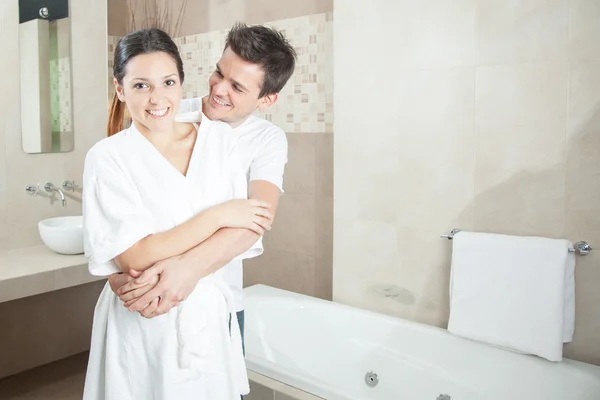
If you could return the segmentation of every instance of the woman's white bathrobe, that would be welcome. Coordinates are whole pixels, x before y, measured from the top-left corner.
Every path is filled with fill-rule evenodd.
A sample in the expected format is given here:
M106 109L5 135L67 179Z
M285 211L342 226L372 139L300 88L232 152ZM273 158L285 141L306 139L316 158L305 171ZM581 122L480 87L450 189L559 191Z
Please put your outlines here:
M84 392L84 400L237 400L249 391L239 328L230 291L221 276L222 270L201 280L188 299L165 315L147 319L136 312L129 312L107 284L101 294L95 309L90 354ZM154 146L133 126L96 144L86 155L83 185L83 210L85 245L90 271L94 275L108 275L118 270L112 259L149 234L171 229L208 207L230 199L247 197L247 179L236 151L235 138L223 123L208 120L199 112L196 121L202 120L187 172L184 176L162 156ZM260 239L241 259L255 256L263 252ZM231 317L231 336L228 326Z

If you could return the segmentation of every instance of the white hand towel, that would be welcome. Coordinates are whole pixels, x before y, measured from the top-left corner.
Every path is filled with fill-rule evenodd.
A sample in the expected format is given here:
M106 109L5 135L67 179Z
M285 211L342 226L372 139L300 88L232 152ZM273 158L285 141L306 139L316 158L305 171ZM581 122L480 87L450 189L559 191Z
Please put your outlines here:
M573 245L566 240L468 232L462 231L454 236L450 286L450 315L448 330L457 335L523 353L535 355L553 361L562 361L563 343L572 340L574 325L574 280L575 254L568 251Z

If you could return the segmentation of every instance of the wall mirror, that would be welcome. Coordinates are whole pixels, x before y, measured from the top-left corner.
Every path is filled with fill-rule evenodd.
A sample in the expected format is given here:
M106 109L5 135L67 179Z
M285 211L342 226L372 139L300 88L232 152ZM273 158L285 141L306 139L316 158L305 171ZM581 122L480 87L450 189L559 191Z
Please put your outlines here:
M69 6L69 0L19 0L19 37L22 146L24 151L31 154L65 152L73 150L74 144L72 96L71 49L71 22Z

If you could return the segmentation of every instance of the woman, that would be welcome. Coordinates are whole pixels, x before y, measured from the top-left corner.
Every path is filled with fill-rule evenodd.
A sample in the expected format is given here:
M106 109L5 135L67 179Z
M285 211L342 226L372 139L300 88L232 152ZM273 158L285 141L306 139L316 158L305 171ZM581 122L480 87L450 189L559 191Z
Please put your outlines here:
M162 260L179 255L196 246L222 227L249 228L262 235L270 226L271 216L266 203L246 198L246 176L239 166L234 139L229 135L220 134L218 123L199 116L200 124L176 123L174 119L182 96L183 64L176 45L167 34L157 29L147 29L128 34L119 41L115 50L113 71L116 93L110 113L108 138L97 143L88 153L85 161L83 207L85 246L91 274L105 276L118 271L143 270ZM190 296L167 314L148 319L126 309L107 284L96 305L90 354L83 399L134 400L238 399L249 391L238 324L231 303L231 293L218 272L201 279ZM121 130L125 105L133 122L129 128Z

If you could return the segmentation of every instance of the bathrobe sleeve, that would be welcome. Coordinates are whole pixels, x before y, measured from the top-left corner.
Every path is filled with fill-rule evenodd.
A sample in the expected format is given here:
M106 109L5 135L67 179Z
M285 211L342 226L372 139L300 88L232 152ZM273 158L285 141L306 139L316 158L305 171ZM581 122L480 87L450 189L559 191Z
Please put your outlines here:
M83 225L85 254L89 261L89 270L92 275L104 276L120 271L112 259L128 249L141 239L155 232L152 216L142 202L141 196L134 184L109 154L100 154L96 151L90 151L86 157L83 184Z

